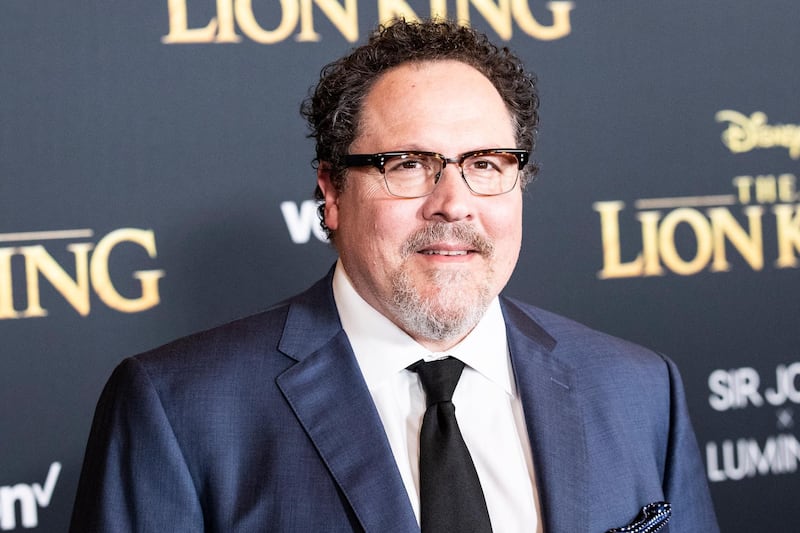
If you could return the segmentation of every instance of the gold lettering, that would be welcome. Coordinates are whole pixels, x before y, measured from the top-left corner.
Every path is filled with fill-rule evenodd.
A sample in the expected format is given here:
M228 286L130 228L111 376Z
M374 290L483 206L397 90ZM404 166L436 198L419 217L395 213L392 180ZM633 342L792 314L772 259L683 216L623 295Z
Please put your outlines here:
M208 25L203 28L188 29L188 24L186 0L168 0L169 28L169 33L161 39L163 43L168 44L203 43L213 42L217 29L217 18L212 18Z
M796 205L777 205L772 208L773 213L775 214L777 223L778 257L775 263L776 267L781 268L789 268L796 267L800 264L794 252L800 252L800 204Z
M344 7L335 0L300 0L300 10L301 32L295 37L298 42L315 42L321 40L321 36L313 29L313 3L316 3L347 41L354 42L358 40L358 17L356 0L345 0Z
M624 203L620 201L609 201L607 202L597 202L593 204L593 209L600 213L601 227L601 235L603 250L603 268L597 275L601 279L632 277L638 276L641 272L643 259L640 253L635 260L622 264L619 228L619 213L624 207Z
M752 186L753 182L753 178L750 176L738 176L733 179L733 184L736 188L738 193L739 202L742 204L748 204L751 200L750 190Z
M25 246L18 248L25 258L28 306L21 316L26 317L43 317L49 313L41 306L39 286L39 273L48 280L51 284L81 316L87 316L90 309L89 288L88 253L94 246L90 243L75 243L67 246L67 250L73 253L75 257L75 270L76 276L74 280L68 275L46 250L42 245Z
M219 30L216 36L215 43L236 43L241 41L241 37L235 33L235 29L233 4L233 0L217 0L217 13L219 26Z
M512 35L511 13L509 0L497 0L496 4L490 0L457 0L456 4L457 10L457 19L460 21L470 21L469 6L471 3L479 11L501 39L507 41L511 39Z
M749 203L752 199L751 190L755 191L755 200L759 203L774 203L777 201L788 203L793 202L798 198L796 187L796 175L789 173L778 175L777 179L774 175L761 175L754 178L751 176L738 176L733 179L733 185L737 190L739 202L743 204Z
M722 133L722 142L731 152L736 153L748 152L756 148L765 148L782 147L787 148L792 159L800 159L800 125L783 124L769 125L767 115L762 112L754 112L749 117L733 110L720 110L715 117L718 122L728 122L728 126Z
M722 110L716 113L715 118L717 122L729 122L727 129L722 134L722 139L723 143L731 152L736 153L746 152L751 150L756 146L757 138L753 127L759 120L766 121L766 116L762 113L754 113L750 118L738 112L731 110Z
M755 195L757 203L775 203L777 200L777 186L775 177L772 175L760 175L755 178Z
M731 249L737 251L753 271L763 271L765 261L763 216L766 209L760 205L743 205L742 212L747 219L746 225L736 219L729 207L710 207L705 214L694 208L684 207L675 208L664 216L658 211L641 211L635 214L641 226L642 248L633 260L622 262L619 215L626 205L619 200L593 203L593 209L600 214L603 255L603 268L596 275L601 279L658 276L664 275L668 271L685 276L694 275L707 267L712 272L724 272L733 269L727 253ZM778 257L775 263L777 268L800 267L800 204L790 205L778 204L773 207L777 229ZM760 201L771 200L771 184L776 184L776 197L781 198L795 195L795 176L786 173L784 181L764 179L771 176L759 176L762 180ZM746 176L739 176L736 185L742 192L739 197L749 202L751 186L755 187L757 180ZM678 235L680 224L685 224L696 246L691 252L682 244L689 235L685 233Z
M552 1L547 3L547 7L551 12L553 16L553 24L550 26L544 26L537 21L531 12L528 4L528 0L512 0L511 5L514 18L522 30L530 36L542 40L553 40L558 39L570 34L571 30L570 13L574 6L573 2L567 1Z
M704 268L711 259L713 248L712 232L708 221L701 213L694 209L688 208L680 208L674 210L665 216L659 230L659 247L664 264L675 273L686 276L695 274ZM676 248L675 241L675 230L680 223L685 223L690 226L695 236L697 246L696 253L693 259L686 261L681 257Z
M169 32L160 39L165 44L213 43L239 43L243 38L235 32L237 23L243 34L254 41L263 44L274 44L285 40L300 22L300 30L295 39L299 42L318 42L323 38L314 28L313 8L315 3L348 42L356 42L359 38L357 0L344 0L344 5L335 0L279 0L281 12L280 21L275 29L266 29L256 20L251 0L216 0L216 15L203 27L189 28L187 0L167 0ZM553 40L565 37L571 33L570 11L574 8L574 2L559 0L547 2L546 6L552 16L552 25L545 25L536 20L529 6L530 0L456 0L457 19L464 25L469 25L471 5L477 10L503 41L512 38L512 21L516 20L517 24L527 35L542 40ZM398 17L414 22L420 19L406 0L378 0L378 21L385 25ZM447 17L447 0L430 0L430 17L441 18Z
M164 270L137 271L133 273L133 277L141 282L141 296L137 298L126 298L118 292L111 281L108 266L109 257L113 249L122 242L131 242L144 248L150 257L154 259L157 255L154 234L152 230L143 230L131 228L123 228L111 232L98 242L91 259L90 267L91 277L95 291L102 301L112 308L122 312L133 313L152 308L160 303L160 296L158 290L158 280L165 275Z
M396 18L403 18L408 21L417 21L420 19L410 6L403 0L378 0L378 16L380 24L387 24Z
M642 211L637 214L637 218L640 222L642 227L642 236L643 248L642 255L644 263L643 267L642 274L646 276L659 276L665 274L660 262L658 242L658 223L662 214L657 211Z
M781 202L789 203L795 201L798 197L796 190L796 177L792 174L783 174L778 177L778 196Z
M447 0L430 0L430 15L432 19L442 19L447 17Z
M730 271L730 265L726 257L726 237L747 262L753 270L761 270L763 266L762 218L763 208L756 206L749 206L743 210L748 218L749 228L749 233L745 231L727 209L722 207L709 209L708 213L711 223L714 241L714 258L710 269L715 272Z
M13 289L11 263L11 257L15 254L16 248L0 248L0 320L20 317L20 314L14 309L13 300Z
M19 247L20 252L25 256L26 286L28 305L27 309L20 316L25 318L38 317L44 317L48 313L41 307L38 277L38 271L30 266L28 261L28 253L32 253L31 248L40 248L44 250L42 246Z
M236 0L235 5L235 15L240 27L244 34L254 41L263 44L274 44L282 41L287 38L297 25L300 13L297 0L280 0L281 10L281 21L277 28L273 30L264 30L256 20L252 8L252 0Z

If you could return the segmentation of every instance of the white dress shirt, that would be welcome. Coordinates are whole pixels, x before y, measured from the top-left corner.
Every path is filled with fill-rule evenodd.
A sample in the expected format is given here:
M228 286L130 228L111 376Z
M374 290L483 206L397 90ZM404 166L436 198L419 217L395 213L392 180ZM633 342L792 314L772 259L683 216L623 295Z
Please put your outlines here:
M541 532L531 451L521 404L516 389L508 350L505 325L498 299L493 300L481 321L461 342L446 353L431 353L360 297L339 261L336 266L333 282L334 297L340 318L381 419L416 517L419 523L419 433L426 405L423 391L416 373L407 370L408 366L421 359L432 360L448 356L456 357L466 365L453 396L457 421L476 468L486 500L493 529L497 533Z

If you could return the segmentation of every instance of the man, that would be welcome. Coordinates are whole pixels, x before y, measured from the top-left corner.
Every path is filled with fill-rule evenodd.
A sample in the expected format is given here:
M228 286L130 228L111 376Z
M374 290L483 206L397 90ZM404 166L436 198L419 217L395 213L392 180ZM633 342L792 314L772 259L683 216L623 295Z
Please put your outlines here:
M317 176L322 222L340 256L333 271L311 289L258 315L192 336L123 362L113 374L98 404L73 515L72 531L298 531L410 532L423 531L544 531L550 533L625 531L715 532L717 527L677 369L667 358L500 295L517 262L521 242L522 189L536 172L527 159L534 146L538 102L534 82L515 57L471 30L441 22L397 23L375 33L367 44L328 66L304 110L317 142ZM455 393L433 392L428 368L454 368Z

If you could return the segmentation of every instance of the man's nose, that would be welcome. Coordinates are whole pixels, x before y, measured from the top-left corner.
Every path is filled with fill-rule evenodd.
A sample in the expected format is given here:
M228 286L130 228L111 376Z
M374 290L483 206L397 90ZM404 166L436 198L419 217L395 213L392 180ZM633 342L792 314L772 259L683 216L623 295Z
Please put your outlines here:
M443 169L438 182L432 193L427 197L424 207L424 215L426 219L439 219L447 221L455 221L466 220L472 217L475 197L462 176L461 168L455 163L449 163Z

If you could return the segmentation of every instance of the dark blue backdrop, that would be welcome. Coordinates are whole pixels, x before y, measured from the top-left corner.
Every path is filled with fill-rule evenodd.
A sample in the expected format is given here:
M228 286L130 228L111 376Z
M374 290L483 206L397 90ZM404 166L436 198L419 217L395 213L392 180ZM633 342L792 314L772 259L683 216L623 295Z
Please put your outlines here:
M514 49L539 76L542 95L540 178L527 192L523 256L506 292L669 354L680 365L723 532L794 531L800 515L796 502L800 448L795 412L800 401L800 277L800 204L797 196L800 153L800 72L797 67L799 5L788 0L755 3L619 0L609 2L516 0L496 3L302 0L165 0L147 3L4 0L0 1L0 530L62 531L66 526L95 400L111 369L124 357L174 338L260 309L301 289L326 271L335 256L314 230L312 148L297 108L323 65L346 51L393 8L425 17L436 4L468 16L473 24Z

